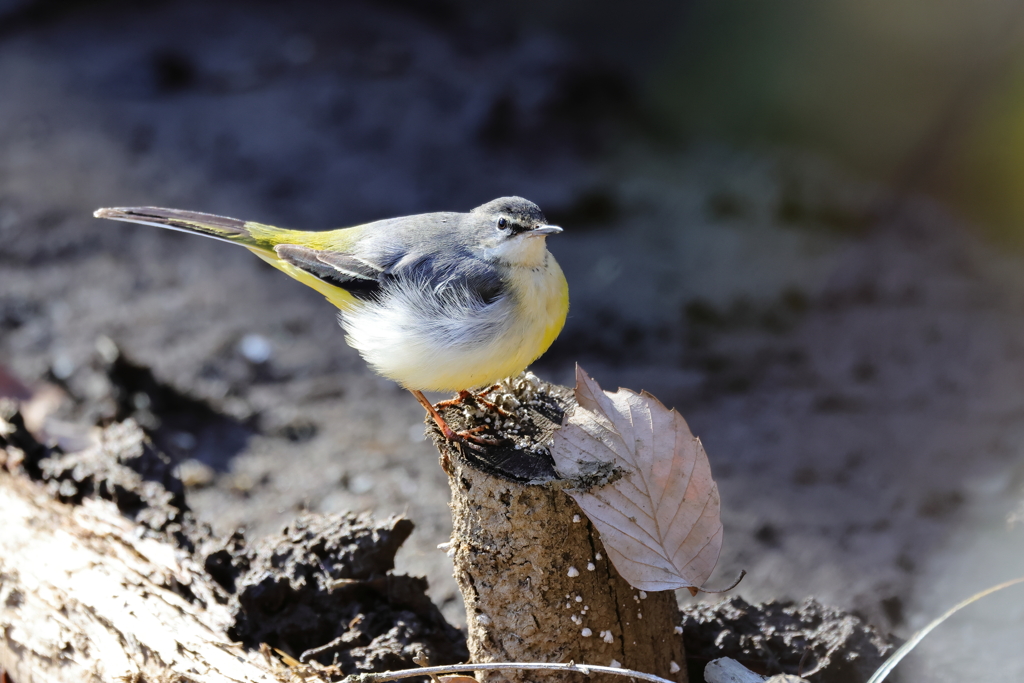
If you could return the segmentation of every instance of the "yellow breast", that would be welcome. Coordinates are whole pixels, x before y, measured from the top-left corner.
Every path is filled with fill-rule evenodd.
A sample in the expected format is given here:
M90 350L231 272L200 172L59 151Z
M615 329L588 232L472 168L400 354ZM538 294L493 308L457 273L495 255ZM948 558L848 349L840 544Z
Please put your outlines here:
M440 320L423 314L436 307L428 297L437 296L428 289L417 287L393 291L385 302L359 302L343 310L342 321L348 343L356 349L376 372L410 389L449 392L490 385L506 377L516 375L547 350L562 328L568 310L568 289L563 273L552 257L544 268L513 268L508 271L507 295L491 306L465 310L462 318L458 306Z

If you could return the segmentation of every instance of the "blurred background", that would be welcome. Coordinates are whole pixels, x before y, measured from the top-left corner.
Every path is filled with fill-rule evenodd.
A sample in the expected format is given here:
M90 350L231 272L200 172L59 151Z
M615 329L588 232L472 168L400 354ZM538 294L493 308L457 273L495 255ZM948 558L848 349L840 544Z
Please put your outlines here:
M565 331L534 371L547 380L571 385L577 361L607 388L647 389L682 412L705 445L722 492L726 550L712 583L728 584L742 567L751 573L736 592L750 600L818 598L904 636L974 591L1024 573L1024 50L1024 4L1007 0L879 3L850 1L522 2L488 7L463 0L360 2L0 0L0 392L26 399L26 416L39 434L72 450L90 442L93 426L133 416L180 463L194 508L222 534L242 525L253 536L274 532L303 510L407 513L418 526L398 569L429 576L433 596L455 624L463 620L448 558L434 547L448 538L447 481L423 435L422 410L403 390L373 376L344 341L329 304L239 249L154 229L93 220L99 206L161 205L211 212L297 228L319 229L432 210L467 210L498 196L518 194L537 202L567 232L549 241L571 284L571 312ZM928 639L904 666L903 681L1024 679L1024 588L962 613Z

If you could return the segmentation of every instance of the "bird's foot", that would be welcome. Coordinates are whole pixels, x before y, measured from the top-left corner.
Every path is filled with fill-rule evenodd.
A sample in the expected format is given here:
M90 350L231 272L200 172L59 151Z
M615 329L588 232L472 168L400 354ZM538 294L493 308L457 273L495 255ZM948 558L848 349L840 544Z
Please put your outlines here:
M495 446L500 444L499 440L486 436L479 435L479 432L486 430L488 426L478 426L473 428L455 432L453 440L457 440L472 446L476 445L485 446Z
M510 418L513 414L484 397L499 388L501 384L496 384L476 393L465 390L459 391L458 397L439 402L435 405L439 409L447 407L458 406L463 405L467 399L469 399L481 406L505 418Z
M479 435L479 432L486 430L488 426L480 426L456 432L447 422L434 405L430 403L420 391L410 390L432 418L446 440L459 443L463 443L478 450L483 446L492 446L499 445L499 441L490 437ZM457 405L458 401L452 402L441 402L437 404L438 408L446 405Z

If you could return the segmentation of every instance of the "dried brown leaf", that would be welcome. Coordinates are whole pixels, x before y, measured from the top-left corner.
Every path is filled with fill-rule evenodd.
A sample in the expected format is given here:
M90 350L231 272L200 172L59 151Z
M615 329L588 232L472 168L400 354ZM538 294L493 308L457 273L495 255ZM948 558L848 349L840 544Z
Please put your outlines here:
M579 488L567 490L598 530L610 558L620 575L635 588L650 591L702 586L717 564L722 542L719 496L704 449L680 414L663 406L653 395L622 389L614 393L606 392L577 365L576 409L563 427L556 432L551 450L559 476L580 482ZM597 473L613 470L618 476L605 477L604 482L588 487Z

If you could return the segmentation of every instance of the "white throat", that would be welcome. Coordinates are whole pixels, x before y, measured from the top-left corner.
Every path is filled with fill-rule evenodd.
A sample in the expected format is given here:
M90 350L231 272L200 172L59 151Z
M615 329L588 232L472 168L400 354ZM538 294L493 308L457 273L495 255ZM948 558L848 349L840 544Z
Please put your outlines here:
M530 268L542 266L547 256L546 241L545 237L540 235L521 235L505 241L496 246L484 248L481 253L482 258L489 261L499 261L508 265L525 267Z

